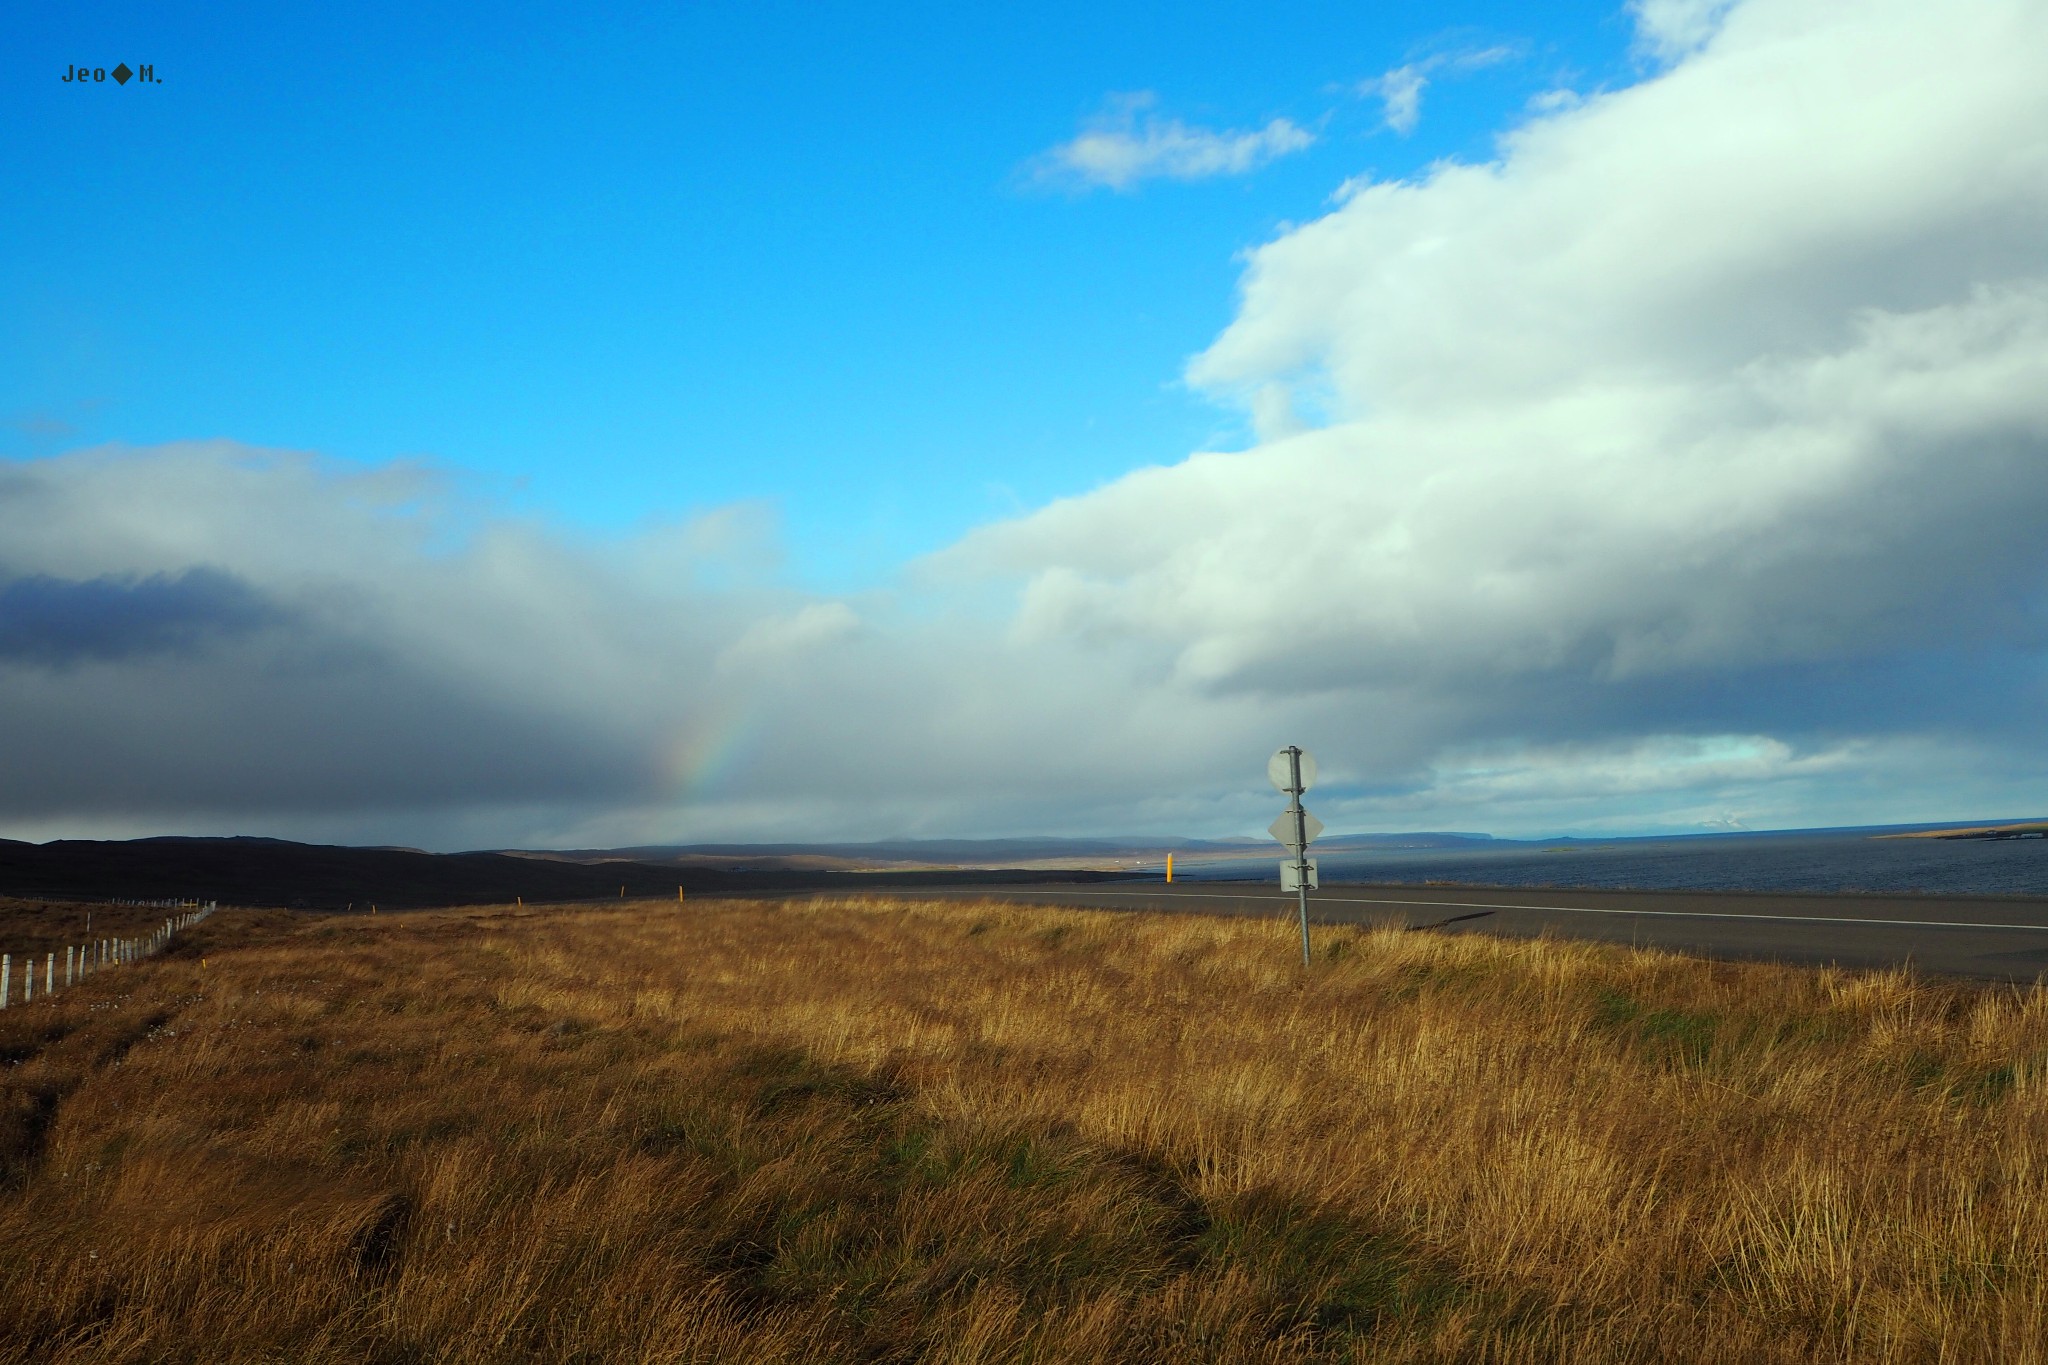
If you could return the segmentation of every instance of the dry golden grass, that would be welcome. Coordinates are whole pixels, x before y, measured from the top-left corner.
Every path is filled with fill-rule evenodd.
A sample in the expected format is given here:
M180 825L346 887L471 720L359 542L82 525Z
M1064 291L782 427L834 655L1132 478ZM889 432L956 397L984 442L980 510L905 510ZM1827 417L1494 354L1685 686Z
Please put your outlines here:
M0 1191L0 1360L87 1361L2048 1360L2048 994L1710 962L1598 946L1384 931L1323 930L1321 960L1304 974L1287 924L865 899L332 919L222 912L162 958L0 1016L6 1189Z

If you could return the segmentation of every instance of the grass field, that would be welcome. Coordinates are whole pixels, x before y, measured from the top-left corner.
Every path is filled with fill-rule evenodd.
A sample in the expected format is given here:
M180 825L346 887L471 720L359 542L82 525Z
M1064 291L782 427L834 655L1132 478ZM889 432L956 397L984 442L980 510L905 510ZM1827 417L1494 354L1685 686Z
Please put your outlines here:
M223 911L158 958L0 1015L0 1360L59 1362L1653 1360L2048 1360L2048 994L1713 962L1587 945L1365 930L1322 930L1316 967L1304 974L1289 924L880 900L446 911L371 919Z

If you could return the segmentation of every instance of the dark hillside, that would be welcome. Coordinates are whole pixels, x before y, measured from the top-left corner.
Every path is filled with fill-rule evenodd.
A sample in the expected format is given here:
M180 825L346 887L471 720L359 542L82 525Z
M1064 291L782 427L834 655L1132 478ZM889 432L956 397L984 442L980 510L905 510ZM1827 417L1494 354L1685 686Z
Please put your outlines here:
M694 895L799 887L841 888L908 887L958 880L958 873L909 871L878 874L807 870L741 872L621 860L590 864L496 853L435 854L405 849L310 845L268 839L236 838L158 838L129 841L60 840L41 845L0 840L0 895L52 899L178 898L311 909L388 908L616 898L675 897L679 886ZM977 882L1094 879L1089 873L977 873Z

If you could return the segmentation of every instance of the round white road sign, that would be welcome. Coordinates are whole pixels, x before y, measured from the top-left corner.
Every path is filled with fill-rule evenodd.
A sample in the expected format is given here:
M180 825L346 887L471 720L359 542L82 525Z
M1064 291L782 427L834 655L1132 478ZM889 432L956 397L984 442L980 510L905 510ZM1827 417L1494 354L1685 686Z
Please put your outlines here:
M1304 792L1312 786L1316 775L1316 765L1312 755L1304 749L1290 748L1279 749L1269 762L1269 778L1278 791L1295 793ZM1293 785L1290 758L1291 753L1299 753L1300 784L1298 788Z

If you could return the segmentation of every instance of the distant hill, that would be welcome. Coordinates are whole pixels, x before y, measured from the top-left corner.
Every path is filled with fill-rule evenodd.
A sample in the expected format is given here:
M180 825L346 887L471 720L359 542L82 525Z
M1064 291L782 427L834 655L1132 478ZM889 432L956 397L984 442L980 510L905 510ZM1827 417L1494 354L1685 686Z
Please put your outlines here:
M694 894L726 894L769 889L896 886L958 879L956 874L902 869L879 874L812 866L735 869L607 856L577 859L496 852L437 854L405 849L313 845L261 838L174 838L121 841L62 840L39 844L0 840L0 894L44 899L132 899L176 898L313 909L392 908L611 898L672 898L681 887ZM1049 873L992 871L975 880L1047 880ZM1060 872L1063 881L1112 875Z
M1134 859L1157 860L1170 851L1178 857L1224 856L1238 858L1278 845L1267 837L1208 840L1173 837L1067 838L1037 836L982 839L911 839L850 843L719 843L574 850L500 850L516 856L589 863L622 860L679 864L701 864L728 861L756 864L777 859L833 860L847 867L902 866L974 868L1112 863ZM1325 836L1317 840L1316 848L1444 848L1503 842L1485 834L1429 832Z
M1270 839L1025 838L896 840L859 843L699 844L575 850L487 850L442 854L407 848L313 845L260 837L197 838L168 836L124 841L62 840L39 844L0 839L0 895L55 899L189 899L317 909L381 908L614 898L674 897L679 887L700 895L808 887L903 887L959 881L970 870L976 881L1087 880L1156 872L1168 851L1188 867L1279 850ZM1317 849L1440 848L1499 842L1481 834L1428 833L1339 835L1319 840Z
M865 842L783 843L721 843L531 852L526 855L585 862L624 859L653 862L667 862L708 859L828 858L850 865L909 864L932 866L978 866L1057 859L1102 859L1212 847L1242 848L1244 844L1174 838L1097 838L1018 837L977 839L907 839Z
M1941 826L1896 833L1879 834L1873 837L1888 839L1993 840L2004 839L2027 839L2048 838L2048 821L2033 820L2019 822L1966 826Z
M1315 841L1316 848L1383 848L1390 849L1467 847L1478 845L1510 845L1519 841L1499 839L1484 833L1423 832L1416 833L1325 836Z

